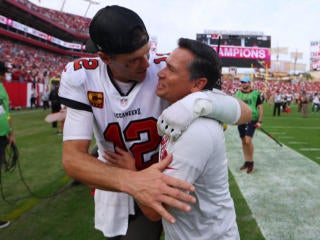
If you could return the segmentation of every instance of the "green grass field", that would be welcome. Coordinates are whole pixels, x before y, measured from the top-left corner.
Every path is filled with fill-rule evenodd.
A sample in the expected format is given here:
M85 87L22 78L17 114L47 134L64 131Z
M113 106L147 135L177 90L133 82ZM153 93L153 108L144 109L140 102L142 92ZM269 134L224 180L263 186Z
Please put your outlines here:
M88 239L92 240L105 239L102 234L93 228L93 201L87 187L83 185L70 186L71 179L66 176L61 164L61 151L62 137L55 134L56 130L42 119L49 113L39 109L18 111L12 113L15 131L20 154L20 164L15 171L8 173L2 173L2 188L5 199L0 200L0 218L12 220L11 226L0 230L0 239L16 240L25 239L39 240L60 239L70 240L77 239L84 240ZM284 114L280 117L272 117L272 107L265 103L265 116L263 120L263 127L273 135L276 139L311 159L319 164L320 160L319 151L314 151L319 147L320 137L320 113L310 114L305 120L297 110L297 105L291 106L291 114ZM264 239L257 224L252 216L249 208L230 172L230 189L236 206L237 218L241 239L250 240L257 240ZM32 190L32 195L27 189L25 185ZM20 173L21 168L22 178Z

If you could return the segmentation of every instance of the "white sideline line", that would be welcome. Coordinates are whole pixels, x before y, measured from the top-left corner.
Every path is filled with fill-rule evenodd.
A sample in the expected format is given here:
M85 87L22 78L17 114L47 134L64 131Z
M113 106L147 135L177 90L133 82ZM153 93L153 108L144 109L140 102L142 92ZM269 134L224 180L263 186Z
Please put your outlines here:
M255 171L251 174L238 170L244 161L241 146L241 142L236 127L229 125L226 134L227 153L229 161L229 167L259 226L266 240L312 240L319 239L320 233L320 166L313 161L294 151L286 146L281 147L264 134L255 134L254 141L255 152L254 156L255 162Z
M280 138L285 139L291 139L295 137L290 136L283 136ZM274 135L273 134L273 136L274 136Z
M268 130L277 129L279 128L284 129L295 129L298 127L292 126L287 126L281 127L273 126L268 129ZM317 130L320 129L320 127L316 127L314 126L310 127L306 126L299 126L299 129L313 129Z
M270 131L268 128L268 132L269 130L271 134L272 132L272 135L288 135L286 134L288 133L284 132Z
M298 148L302 151L320 151L320 148Z
M298 145L307 144L303 142L291 141L288 143L293 144L300 144Z

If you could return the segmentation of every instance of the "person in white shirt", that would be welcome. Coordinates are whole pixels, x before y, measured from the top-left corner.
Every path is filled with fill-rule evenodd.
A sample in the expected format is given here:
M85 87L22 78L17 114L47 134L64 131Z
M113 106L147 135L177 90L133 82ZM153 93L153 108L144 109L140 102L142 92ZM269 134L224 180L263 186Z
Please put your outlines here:
M312 102L312 112L319 112L320 108L320 102L319 97L317 92L315 93L314 94Z
M225 240L240 240L236 219L234 204L229 191L228 174L225 140L222 126L220 122L206 118L198 118L184 131L179 139L175 141L166 134L162 139L160 151L160 160L165 158L169 154L173 154L173 161L163 173L191 183L197 188L193 194L197 200L196 204L192 206L192 211L187 213L176 209L170 209L171 214L178 220L174 225L163 219L163 223L166 240L210 240L214 239ZM192 93L204 90L221 89L221 64L217 54L210 46L195 40L180 38L176 49L172 52L166 61L166 67L158 73L159 79L156 94L170 103L174 103ZM142 210L150 219L157 220L160 216L153 211L142 206ZM217 94L225 94L217 90Z
M273 116L276 116L277 113L277 116L280 116L281 109L282 103L282 95L281 95L279 90L276 90L276 91L273 96L273 100L274 104L273 109Z

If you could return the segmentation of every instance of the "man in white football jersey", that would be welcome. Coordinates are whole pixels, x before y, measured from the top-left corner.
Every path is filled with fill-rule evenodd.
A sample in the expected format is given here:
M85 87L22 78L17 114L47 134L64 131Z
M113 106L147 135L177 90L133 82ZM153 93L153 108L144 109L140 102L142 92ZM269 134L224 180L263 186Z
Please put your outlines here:
M217 121L206 118L198 118L190 124L177 141L165 135L162 139L159 159L164 159L169 153L173 155L173 160L164 172L166 174L194 184L195 188L194 195L198 201L192 206L192 211L187 213L176 209L169 209L177 221L174 225L163 220L164 231L166 240L210 240L214 239L235 240L240 240L236 220L234 204L229 191L227 163L225 141L222 124ZM167 66L158 73L159 81L156 94L169 102L173 103L183 98L189 94L203 90L221 89L219 80L221 76L221 64L217 54L211 47L198 41L182 38L178 41L178 46L166 60ZM162 217L154 211L140 206L146 215L154 221Z
M95 58L83 58L67 64L62 74L59 92L62 102L67 108L67 114L64 127L63 164L68 175L96 188L94 197L95 201L95 227L103 232L108 239L159 239L161 232L161 221L153 222L144 217L135 201L152 208L171 223L175 222L174 217L164 208L162 203L184 211L190 211L189 203L194 203L196 198L180 190L193 191L194 186L186 182L161 174L171 160L170 156L158 164L158 148L161 138L157 132L157 120L161 112L168 106L168 102L159 98L154 94L157 87L157 74L165 65L166 56L149 55L150 46L148 34L143 22L135 12L119 6L107 6L99 11L92 20L90 26L90 38L88 48L95 48L99 57ZM160 118L161 122L159 129L162 133L167 133L176 138L187 126L194 119L204 114L209 117L231 124L245 122L251 119L251 111L245 104L231 97L219 94L207 94L202 93L193 95L185 101L178 102L170 107ZM131 152L135 159L136 169L142 171L132 171L110 166L103 157L105 150L115 151L115 147ZM98 147L99 158L95 158L88 153L93 133Z

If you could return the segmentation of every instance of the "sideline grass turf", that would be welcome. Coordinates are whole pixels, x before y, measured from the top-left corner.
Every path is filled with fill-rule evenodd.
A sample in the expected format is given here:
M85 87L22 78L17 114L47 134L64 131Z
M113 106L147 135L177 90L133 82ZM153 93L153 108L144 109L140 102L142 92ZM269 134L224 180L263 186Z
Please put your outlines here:
M0 239L17 240L23 239L44 240L50 239L83 240L94 240L105 239L100 232L93 230L93 201L89 194L89 189L83 185L67 187L65 192L54 197L46 199L41 199L33 206L22 211L20 217L14 218L10 227L0 230ZM26 181L35 193L44 196L52 193L64 185L60 181L65 175L61 163L61 145L62 137L55 135L56 129L52 129L50 125L42 120L50 111L34 110L12 112L20 155L21 167ZM310 118L301 120L301 116L293 110L291 114L284 115L279 118L272 118L269 106L265 104L265 117L263 121L263 127L276 135L277 139L297 150L319 163L319 154L315 151L304 151L305 148L317 148L320 141L319 131L306 131L298 129L314 126L319 127L320 114L310 114ZM264 240L250 210L231 174L230 175L230 188L236 205L237 217L241 239L250 240ZM0 200L0 217L6 217L32 199L21 182L17 169L12 173L3 175L3 183L6 195L9 200L24 197L14 205L10 205ZM303 141L303 145L293 143ZM286 134L278 134L278 132L283 133L285 128ZM291 136L294 140L286 137ZM309 132L313 133L311 137Z
M272 106L265 104L264 108L265 112L263 120L263 128L267 130L272 136L284 144L283 148L258 129L253 139L255 148L254 160L255 158L255 171L249 175L244 171L238 170L244 161L240 141L236 127L229 127L226 133L226 139L228 151L229 167L234 177L252 212L251 216L255 218L265 238L269 240L280 240L299 239L310 240L317 239L320 234L320 203L318 200L320 197L319 187L320 179L320 168L319 164L320 148L320 128L319 123L320 117L320 113L309 113L309 118L302 118L301 113L297 112L297 105L292 105L290 114L283 113L279 118L271 116ZM243 234L244 227L239 226L242 239L248 239ZM299 154L294 149L300 152Z
M266 239L271 240L286 240L295 239L312 240L317 239L320 234L320 202L317 200L320 199L319 185L320 181L320 165L298 153L285 145L280 147L264 134L257 132L254 139L255 153L255 169L253 173L249 174L239 169L243 162L241 145L241 141L233 137L237 132L236 127L229 127L227 135L227 145L234 150L228 152L229 158L229 167L252 213Z

